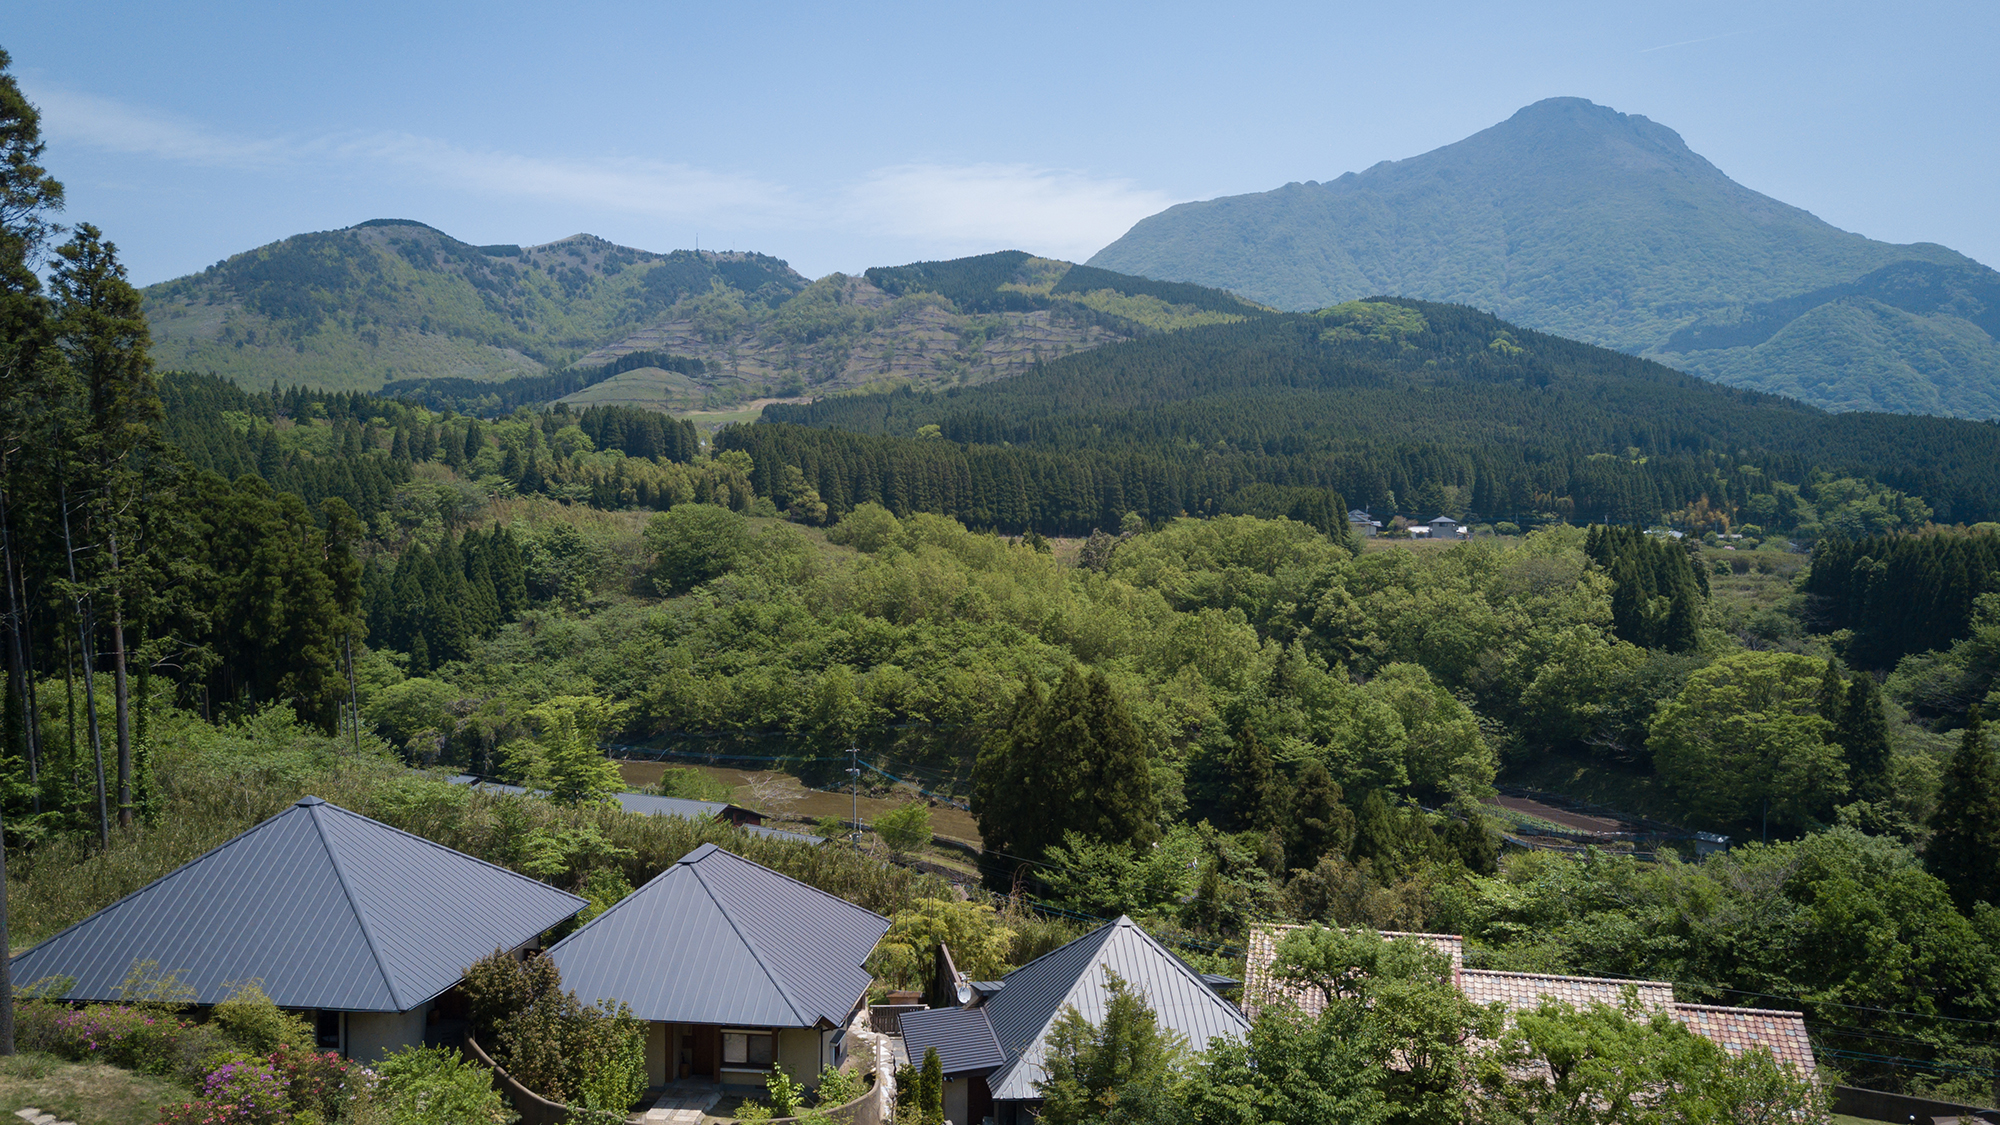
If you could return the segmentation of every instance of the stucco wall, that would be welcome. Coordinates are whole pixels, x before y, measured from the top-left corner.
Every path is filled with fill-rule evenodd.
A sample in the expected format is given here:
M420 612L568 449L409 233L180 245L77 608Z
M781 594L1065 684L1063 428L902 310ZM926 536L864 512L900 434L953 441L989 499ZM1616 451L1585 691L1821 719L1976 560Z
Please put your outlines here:
M959 1078L946 1081L943 1090L943 1108L944 1116L955 1125L979 1125L975 1122L970 1122L969 1117L970 1084L967 1079Z
M812 1029L778 1029L777 1034L777 1060L792 1078L810 1088L817 1088L822 1063L820 1057L820 1034Z
M420 1045L423 1041L428 1004L407 1013L349 1013L346 1018L346 1046L348 1057L365 1063L375 1061L400 1048L411 1045Z
M646 1059L647 1081L650 1086L663 1086L667 1084L667 1066L670 1059L669 1045L673 1040L669 1033L672 1029L666 1024L655 1021L646 1023L645 1055Z

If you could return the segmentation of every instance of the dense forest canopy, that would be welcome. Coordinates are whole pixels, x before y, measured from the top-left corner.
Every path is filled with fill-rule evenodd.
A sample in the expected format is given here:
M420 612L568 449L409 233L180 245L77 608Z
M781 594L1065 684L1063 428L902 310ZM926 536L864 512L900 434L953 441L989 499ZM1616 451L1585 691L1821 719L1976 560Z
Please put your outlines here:
M1015 379L976 388L828 398L808 405L766 407L763 426L725 432L717 444L800 467L837 512L841 494L906 510L943 510L972 524L1066 530L1109 520L1099 496L1154 519L1222 510L1248 484L1331 490L1370 510L1502 520L1685 524L1700 532L1713 520L1814 537L1825 527L1853 536L1919 526L1931 518L1970 522L2000 515L2000 427L1930 418L1825 414L1784 398L1722 389L1637 358L1517 328L1465 307L1385 300L1163 335L1053 361ZM1040 509L1024 512L1015 479L1030 481ZM911 480L927 480L935 501L908 500Z

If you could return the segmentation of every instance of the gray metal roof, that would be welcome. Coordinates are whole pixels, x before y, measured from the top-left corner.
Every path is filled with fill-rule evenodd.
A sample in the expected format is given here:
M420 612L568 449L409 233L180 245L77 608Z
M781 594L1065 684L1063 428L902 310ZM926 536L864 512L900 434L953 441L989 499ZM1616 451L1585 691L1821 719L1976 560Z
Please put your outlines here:
M888 919L706 843L549 950L567 985L585 1000L611 999L625 1003L643 1020L772 1027L840 1026L872 979L862 966L888 927Z
M12 973L18 983L67 975L77 982L64 996L77 1000L112 1000L134 962L151 960L195 989L197 1004L217 1003L254 978L280 1007L396 1012L411 1010L453 985L472 962L498 948L514 948L582 909L586 900L308 796L296 805L13 958Z
M611 795L626 811L645 814L674 816L694 820L715 819L733 806L725 802L708 801L625 792Z
M613 794L613 798L625 811L643 815L664 815L693 820L714 820L730 809L757 815L755 811L726 803L625 792ZM457 775L448 779L450 783L502 794L538 797L546 794L519 786L487 781L473 775ZM821 845L825 842L822 838L778 828L744 824L737 827L750 834L776 840Z
M1162 1028L1183 1035L1194 1049L1202 1049L1214 1038L1240 1039L1249 1029L1248 1021L1235 1007L1219 997L1199 975L1127 917L1122 917L1008 974L1004 988L976 1010L987 1014L999 1045L1014 1060L988 1080L995 1100L1031 1100L1041 1097L1033 1084L1046 1076L1043 1064L1046 1037L1057 1015L1070 1005L1094 1024L1105 1018L1107 969L1144 994Z
M947 1077L975 1073L986 1074L1006 1064L1010 1056L1000 1046L984 1007L972 1008L951 1007L901 1013L899 1020L900 1029L912 1065L921 1065L926 1049L937 1049L944 1073Z

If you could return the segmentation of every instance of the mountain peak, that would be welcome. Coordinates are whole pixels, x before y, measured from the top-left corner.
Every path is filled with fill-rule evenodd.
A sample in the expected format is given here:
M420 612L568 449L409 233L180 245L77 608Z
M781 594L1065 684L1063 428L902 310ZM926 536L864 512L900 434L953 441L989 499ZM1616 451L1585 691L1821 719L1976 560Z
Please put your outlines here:
M1775 328L1752 355L1675 354L1672 363L1740 385L1787 390L1818 404L1847 409L1854 403L1985 417L2000 395L2000 344L1974 323L1940 325L1881 297L1878 285L1841 289L1876 270L1903 260L1961 267L1971 260L1939 246L1894 246L1835 228L1809 213L1736 184L1665 125L1575 96L1536 101L1489 128L1446 146L1324 182L1176 206L1142 221L1087 263L1119 272L1228 289L1278 308L1311 309L1382 294L1472 305L1526 326L1662 359L1669 340L1738 338L1734 324L1756 308L1762 321L1793 306L1771 304L1808 294L1843 292L1837 303L1813 305L1810 346ZM1808 366L1832 370L1840 356L1870 355L1869 367L1911 387L1831 391L1772 381ZM1984 297L1949 303L1984 308Z

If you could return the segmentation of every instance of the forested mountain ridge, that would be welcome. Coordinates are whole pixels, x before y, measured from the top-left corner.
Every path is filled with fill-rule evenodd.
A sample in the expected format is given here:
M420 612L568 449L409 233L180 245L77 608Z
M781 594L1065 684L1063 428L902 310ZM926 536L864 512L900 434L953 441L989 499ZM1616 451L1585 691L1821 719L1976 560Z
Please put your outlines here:
M1982 294L2000 275L1952 250L1932 244L1891 245L1838 229L1812 215L1736 184L1663 125L1574 98L1554 98L1526 107L1507 121L1443 148L1327 181L1289 184L1273 191L1179 205L1142 221L1088 261L1093 266L1229 289L1281 308L1310 309L1380 293L1470 304L1520 324L1655 358L1733 385L1780 391L1829 408L1934 413L1983 418L2000 414L2000 357L1981 312L1995 307ZM1877 270L1939 267L1961 276L1961 296L1910 307L1859 281ZM1732 339L1714 329L1769 320L1783 301L1835 287L1859 285L1855 291L1796 310L1762 340Z
M744 399L841 390L873 383L959 384L1016 374L1036 362L1151 332L1234 320L1266 311L1227 293L1083 268L1017 251L829 276L811 284L778 259L758 254L678 251L657 255L582 235L535 247L467 245L419 222L375 220L342 230L299 235L225 260L207 271L146 289L146 309L158 362L166 369L213 371L246 386L303 385L333 390L372 390L489 414L561 398L579 406L617 404L667 409L726 408Z
M584 234L540 246L471 246L418 222L376 219L343 230L303 234L233 256L197 274L147 288L144 295L157 361L164 369L213 370L247 385L300 383L338 390L372 390L391 380L445 376L492 380L543 374L663 313L685 297L720 286L753 303L777 304L807 284L778 259L755 254L681 251L664 255L627 248Z
M1721 387L1636 357L1520 328L1468 307L1389 299L1195 329L1068 357L1006 382L945 392L833 397L808 405L766 407L763 425L726 430L718 441L768 463L796 464L835 508L869 498L906 511L923 504L884 495L956 495L963 506L935 508L974 524L1088 531L1133 510L1150 519L1226 510L1291 515L1288 507L1238 503L1244 488L1330 489L1375 512L1477 514L1488 520L1706 524L1712 517L1812 537L1834 510L1866 497L1850 536L1939 521L1984 521L2000 513L2000 427L1956 420L1884 414L1830 414L1782 397ZM1820 479L1844 481L1817 511L1812 493Z

